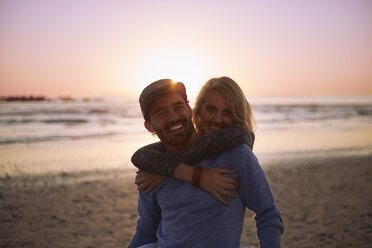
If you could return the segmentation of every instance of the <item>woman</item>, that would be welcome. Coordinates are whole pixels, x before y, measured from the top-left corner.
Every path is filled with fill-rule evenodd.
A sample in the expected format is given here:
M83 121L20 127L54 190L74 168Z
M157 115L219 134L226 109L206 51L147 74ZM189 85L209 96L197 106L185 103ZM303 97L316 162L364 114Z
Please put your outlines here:
M254 135L253 131L255 124L251 108L238 84L229 77L221 77L219 78L213 78L206 82L198 94L195 105L193 116L193 121L198 133L204 135L200 140L196 142L190 147L176 154L165 154L165 146L159 142L139 149L132 157L132 163L142 171L137 172L136 181L139 190L144 190L146 194L169 176L192 183L193 175L184 172L183 168L187 167L208 157L217 154L240 144L245 143L252 149L254 141ZM217 168L204 170L197 185L211 194L219 201L223 204L228 205L223 197L235 198L229 190L237 190L238 182L234 179L222 175L234 173L232 170Z

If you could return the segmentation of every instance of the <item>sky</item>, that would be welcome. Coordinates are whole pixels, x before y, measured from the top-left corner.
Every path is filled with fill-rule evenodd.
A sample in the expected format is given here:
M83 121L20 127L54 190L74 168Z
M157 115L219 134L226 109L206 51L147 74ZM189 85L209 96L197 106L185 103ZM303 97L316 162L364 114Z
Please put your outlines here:
M372 95L372 0L244 0L216 1L198 0L124 0L120 1L104 0L0 0L0 95L42 95L53 96L64 95L79 96L138 95L147 84L162 78L168 78L184 82L190 95L194 95L209 78L228 75L239 84L247 96L318 95Z

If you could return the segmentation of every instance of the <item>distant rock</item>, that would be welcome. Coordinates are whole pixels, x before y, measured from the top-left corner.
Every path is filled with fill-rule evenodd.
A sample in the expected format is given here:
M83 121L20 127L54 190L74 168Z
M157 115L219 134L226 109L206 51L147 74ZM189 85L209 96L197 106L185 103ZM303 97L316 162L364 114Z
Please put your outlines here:
M34 96L30 95L32 96L4 96L0 97L0 100L3 101L45 101L50 100L44 96Z

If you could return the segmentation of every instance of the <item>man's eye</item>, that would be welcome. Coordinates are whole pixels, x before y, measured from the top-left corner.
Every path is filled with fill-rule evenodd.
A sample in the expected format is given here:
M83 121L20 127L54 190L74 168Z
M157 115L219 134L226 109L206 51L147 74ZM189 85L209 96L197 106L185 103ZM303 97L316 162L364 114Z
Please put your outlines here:
M158 117L156 118L161 118L165 117L166 113L164 112L158 112L156 116Z

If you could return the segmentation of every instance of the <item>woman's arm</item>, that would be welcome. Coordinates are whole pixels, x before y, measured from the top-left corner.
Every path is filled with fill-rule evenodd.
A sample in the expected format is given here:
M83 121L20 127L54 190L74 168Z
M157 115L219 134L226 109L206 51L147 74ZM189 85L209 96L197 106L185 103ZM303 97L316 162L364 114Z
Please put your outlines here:
M200 186L202 189L211 194L220 202L225 205L229 205L222 197L236 198L234 194L229 191L238 189L238 181L229 177L223 175L226 174L231 174L235 171L224 168L203 168L203 172L199 179L199 183L194 186ZM153 189L156 187L166 179L166 177L144 171L139 170L136 175L135 182L138 190L143 190L145 194L149 193ZM194 171L196 167L191 166L183 163L180 163L177 167L174 173L174 178L191 183L194 183Z
M252 149L254 141L254 133L239 127L232 127L217 131L212 134L203 137L188 148L177 154L165 154L165 146L160 142L149 145L138 150L132 157L132 162L139 168L146 171L140 171L137 175L135 181L139 190L143 190L146 194L166 179L165 176L172 176L177 179L192 183L193 166L178 161L184 160L191 164L201 161L205 158L219 153L238 145L245 143ZM223 176L223 174L230 174L235 172L227 169L214 168L212 169L205 169L200 179L199 186L206 191L211 194L219 201L226 206L227 203L222 196L232 198L236 196L227 190L237 190L238 186L238 182L230 177ZM154 172L155 174L148 172Z
M206 158L211 156L216 155L224 151L245 143L252 149L255 137L254 133L250 132L243 128L237 126L234 126L222 129L221 129L210 134L204 136L187 148L176 154L180 161L189 164L194 164L201 161Z
M204 136L184 150L176 154L165 154L166 149L165 145L160 142L148 145L137 150L132 157L131 160L134 165L141 170L164 176L170 177L174 177L174 172L181 162L191 165L201 161L206 158L215 155L239 145L245 143L252 149L255 137L253 132L248 132L246 129L235 126L219 130L211 134Z
M146 146L141 148L134 153L131 159L132 163L140 170L152 173L163 176L170 177L173 175L173 172L180 162L177 156L173 154L166 154L166 149L165 145L161 142L157 142Z

